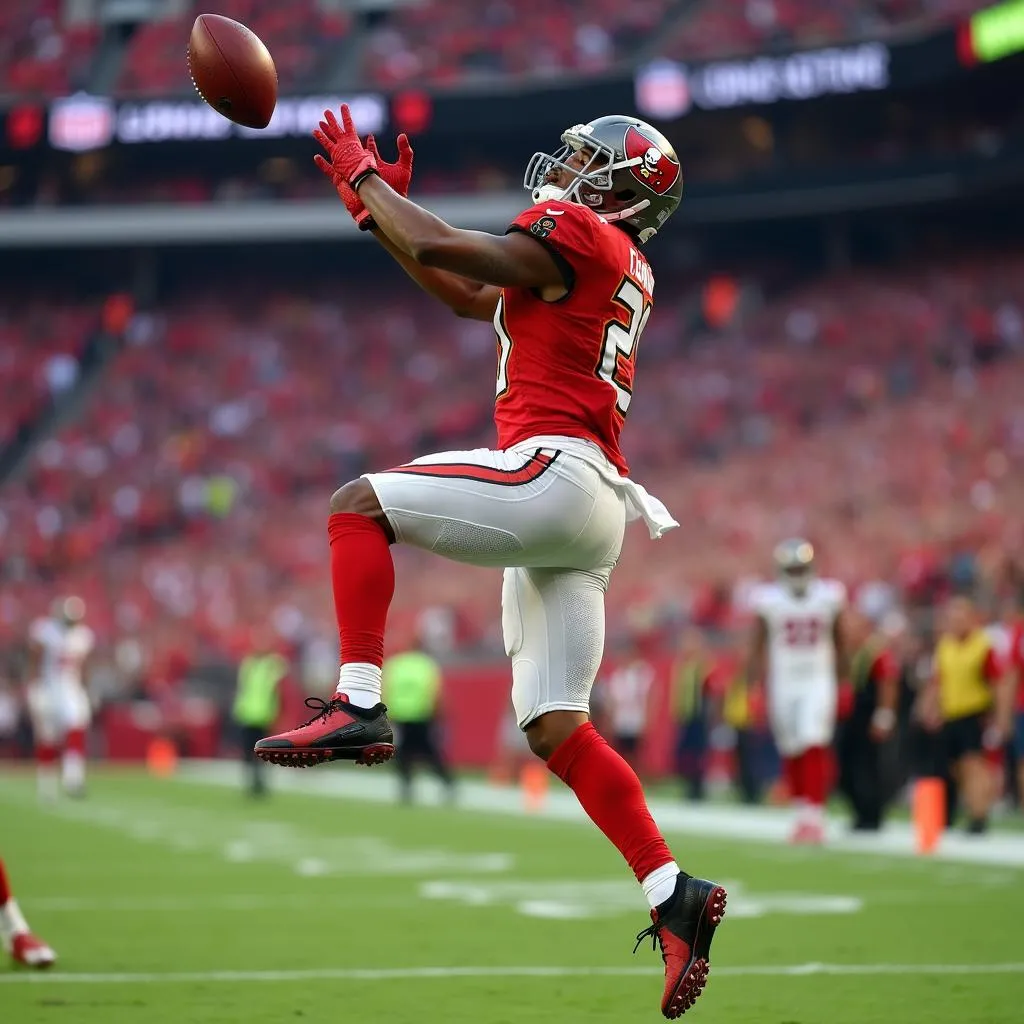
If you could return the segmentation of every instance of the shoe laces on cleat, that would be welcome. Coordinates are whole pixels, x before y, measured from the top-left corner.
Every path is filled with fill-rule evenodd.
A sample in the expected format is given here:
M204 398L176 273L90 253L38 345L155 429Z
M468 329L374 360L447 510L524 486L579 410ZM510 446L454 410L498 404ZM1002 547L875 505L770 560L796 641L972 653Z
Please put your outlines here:
M660 939L660 931L662 927L662 921L657 921L637 935L633 952L634 956L646 938L650 938L652 942L652 950L656 950Z
M330 701L326 701L321 698L313 696L305 699L304 704L312 710L318 711L311 719L303 724L303 728L321 720L326 720L335 709L336 711L336 705L341 705L345 702L334 696Z

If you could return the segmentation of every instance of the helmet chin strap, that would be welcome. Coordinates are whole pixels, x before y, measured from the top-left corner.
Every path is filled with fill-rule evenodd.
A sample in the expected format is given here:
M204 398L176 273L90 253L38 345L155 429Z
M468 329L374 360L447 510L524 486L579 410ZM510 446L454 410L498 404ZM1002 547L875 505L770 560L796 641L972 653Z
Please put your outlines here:
M601 215L607 222L614 222L627 219L642 211L651 205L649 200L645 199L640 202L623 210L611 213L601 213Z
M574 185L564 189L558 186L550 184L546 184L533 189L532 196L535 203L555 201L566 201L575 202L579 201L568 198L570 194L574 189ZM611 223L627 219L642 211L650 206L650 201L645 199L623 210L607 213L596 211L603 219Z

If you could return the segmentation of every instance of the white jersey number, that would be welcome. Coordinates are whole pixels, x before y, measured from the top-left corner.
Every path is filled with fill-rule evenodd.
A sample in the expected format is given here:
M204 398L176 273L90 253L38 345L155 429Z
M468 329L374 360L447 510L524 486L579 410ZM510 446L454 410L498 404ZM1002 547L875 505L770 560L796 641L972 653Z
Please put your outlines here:
M513 343L504 321L504 311L503 296L499 296L493 320L493 325L496 335L498 347L498 365L496 389L496 397L499 398L507 392L509 387L508 374L508 365Z
M597 376L611 385L617 391L616 407L621 416L626 416L632 395L631 385L620 376L621 360L632 365L635 361L637 344L653 308L638 284L630 278L624 277L612 300L627 311L627 319L625 323L613 319L605 328L600 360L596 369Z

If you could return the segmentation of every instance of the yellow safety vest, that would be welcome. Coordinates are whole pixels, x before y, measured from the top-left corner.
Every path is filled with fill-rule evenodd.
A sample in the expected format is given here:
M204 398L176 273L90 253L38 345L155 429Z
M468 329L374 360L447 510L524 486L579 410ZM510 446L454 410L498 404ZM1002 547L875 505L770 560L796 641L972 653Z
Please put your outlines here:
M723 706L723 718L727 724L738 730L749 728L751 720L749 702L749 689L745 676L741 673L734 678L727 691Z
M936 650L936 665L940 708L944 720L954 720L986 712L991 707L993 696L991 687L985 676L985 665L992 648L990 638L981 630L975 630L962 640L949 635L943 635L939 641Z
M254 726L267 726L277 718L279 703L278 685L287 674L287 663L280 655L247 656L239 666L237 691L233 709L234 720L243 725Z
M685 662L676 670L673 689L673 709L674 717L677 722L688 722L695 718L700 708L703 695L703 684L707 674L702 660L698 658Z
M424 652L410 651L387 658L383 666L383 698L388 708L389 715L393 721L409 723L429 720L435 713L441 685L441 669L437 662Z

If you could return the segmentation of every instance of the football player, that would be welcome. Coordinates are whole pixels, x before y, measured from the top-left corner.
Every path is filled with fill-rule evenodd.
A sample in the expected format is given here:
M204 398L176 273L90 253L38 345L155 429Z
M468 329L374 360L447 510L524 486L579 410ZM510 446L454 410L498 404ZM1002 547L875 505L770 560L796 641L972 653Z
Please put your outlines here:
M90 705L84 682L85 663L95 644L94 632L85 624L85 603L81 598L72 596L55 602L51 616L38 619L30 627L29 640L30 658L27 700L34 738L40 796L49 799L58 795L57 760L61 760L62 781L65 791L72 796L84 796L86 764L86 735L91 716Z
M814 577L814 549L808 541L797 538L781 542L773 553L779 580L759 587L753 594L753 610L757 616L747 667L748 680L766 679L770 727L783 762L785 776L796 811L793 842L819 844L825 840L824 813L828 784L828 752L836 726L839 678L846 678L847 660L840 619L846 601L844 588L840 582Z
M53 950L44 942L32 934L12 892L3 861L0 858L0 942L16 963L35 968L45 968L53 965L57 958Z
M500 235L454 228L407 199L413 151L402 135L396 164L383 161L372 138L363 145L344 105L340 125L329 111L315 136L327 153L318 162L361 227L370 231L415 282L459 315L493 322L497 337L496 449L440 453L350 482L332 495L328 525L333 587L340 634L341 669L336 693L305 726L258 742L257 754L275 763L300 766L338 758L373 764L393 755L393 735L380 696L384 628L395 580L390 544L405 543L469 564L503 568L502 621L506 651L512 662L512 703L532 751L573 790L585 810L629 863L649 900L653 925L640 935L660 943L666 970L662 1012L673 1019L692 1006L706 980L711 939L725 910L725 889L680 870L648 810L641 784L629 765L598 734L589 719L590 694L604 645L604 596L628 520L643 517L653 538L677 525L663 505L630 478L618 439L632 399L638 341L652 310L653 274L641 248L665 223L680 203L683 175L669 140L648 124L627 116L608 116L567 129L557 154L535 153L524 178L534 202Z

